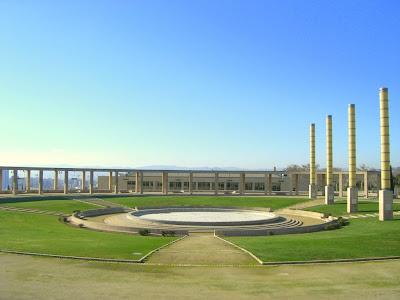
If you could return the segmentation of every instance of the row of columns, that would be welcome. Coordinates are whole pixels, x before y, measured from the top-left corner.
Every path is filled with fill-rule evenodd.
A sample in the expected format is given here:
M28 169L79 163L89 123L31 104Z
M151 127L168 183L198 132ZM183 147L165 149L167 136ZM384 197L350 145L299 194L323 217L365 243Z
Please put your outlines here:
M118 193L119 187L119 172L115 171L115 172L109 171L109 190L114 193ZM292 173L289 178L289 195L293 195L293 184L295 188L295 195L299 195L299 174ZM136 185L135 192L138 194L143 194L144 190L143 185L144 176L142 171L136 172ZM272 195L272 174L265 174L265 179L264 184L265 188L264 193L266 195ZM167 194L169 189L168 172L162 172L162 193ZM246 194L245 184L246 186L246 174L241 172L239 183L239 194ZM38 190L39 194L43 194L43 170L39 170L39 186ZM214 182L214 193L218 195L219 189L219 173L215 173ZM64 171L64 183L63 190L64 194L68 194L68 171ZM93 181L93 171L89 171L89 193L93 194L94 190ZM13 194L17 194L18 180L17 174L19 170L15 169L14 172L15 173L13 185ZM193 184L194 172L189 172L189 194L193 195ZM339 196L343 198L343 174L339 172ZM58 191L59 176L58 171L54 171L54 191ZM26 190L30 192L31 171L28 169L26 180ZM364 174L364 191L366 197L368 194L368 182L367 171ZM82 171L82 182L81 189L86 191L86 171ZM317 177L314 172L314 179L315 193L317 190ZM324 173L322 180L324 183ZM113 182L113 173L115 174ZM0 181L1 179L1 171L0 173ZM210 189L213 187L210 184Z

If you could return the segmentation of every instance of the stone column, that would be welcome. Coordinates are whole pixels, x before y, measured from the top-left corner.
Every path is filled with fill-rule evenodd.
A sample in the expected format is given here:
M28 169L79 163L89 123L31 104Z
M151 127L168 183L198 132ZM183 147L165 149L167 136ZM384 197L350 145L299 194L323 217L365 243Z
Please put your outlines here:
M293 194L293 178L291 172L289 175L289 195L292 196Z
M64 194L68 194L68 171L64 171Z
M192 195L193 193L193 173L191 173L193 172L189 173L189 194Z
M169 190L169 185L168 174L166 171L165 176L165 194L168 194Z
M41 195L43 194L43 170L39 170L39 181L38 194Z
M118 177L119 173L117 172L115 172L115 188L114 193L117 194L118 194Z
M54 186L53 188L56 192L58 189L58 172L56 169L54 172Z
M356 129L355 108L355 104L349 104L348 109L348 119L349 141L349 186L347 189L347 212L349 213L358 212L358 190L356 186Z
M13 187L12 192L13 190L13 195L17 195L18 187L18 170L16 169L14 169L13 172L14 173L13 178Z
M30 187L31 171L29 170L27 170L26 184L26 188L27 192L30 192ZM0 179L0 183L1 185L1 181Z
M245 173L241 173L241 194L245 194L246 192L246 186Z
M343 173L339 173L339 197L343 197Z
M328 205L334 204L334 197L333 174L333 145L332 122L332 115L328 115L326 118L326 138L327 160L326 180L325 193L325 204Z
M379 190L379 220L384 221L389 220L393 220L393 192L391 189L390 159L390 146L389 123L389 113L388 92L388 88L380 88L380 110L381 142L381 190Z
M143 172L140 172L140 179L139 177L140 181L139 188L140 194L143 194L143 178L144 180Z
M365 171L364 176L364 197L367 198L368 198L368 171Z
M137 194L139 194L139 190L140 182L139 183L140 179L140 173L138 172L136 172L136 177L135 192Z
M82 183L81 188L83 192L86 188L85 177L86 174L85 171L82 171Z
M214 182L215 186L214 188L215 188L214 194L217 195L218 195L219 186L218 173L219 172L215 172L215 178Z
M265 173L264 182L264 195L267 195L268 193L268 188L267 190L268 182L268 177L267 175L269 174Z
M93 187L94 179L94 172L92 171L90 171L89 176L90 174L89 179L89 193L92 194L93 194L94 190L94 185Z
M295 195L298 196L299 194L299 174L295 174L295 191L296 189Z
M317 197L316 174L315 169L315 124L312 123L310 126L310 177L309 194L309 198L312 199L318 198Z
M109 189L111 193L112 190L112 172L109 172Z
M272 175L270 172L269 177L269 195L272 195Z

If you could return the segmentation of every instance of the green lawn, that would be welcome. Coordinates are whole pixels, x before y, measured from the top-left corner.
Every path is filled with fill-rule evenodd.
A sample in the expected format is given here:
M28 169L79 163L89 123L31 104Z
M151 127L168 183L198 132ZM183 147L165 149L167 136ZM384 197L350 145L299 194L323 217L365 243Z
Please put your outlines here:
M31 198L16 198L0 199L0 206L5 206L23 208L31 208L57 212L67 213L71 213L75 210L86 210L99 208L99 206L89 204L74 200L66 199L51 199L45 198L33 197Z
M104 198L105 200L130 207L143 206L162 206L185 205L212 206L233 206L256 207L266 207L274 210L299 203L309 201L309 199L289 198L252 197L240 196L241 197L235 196L135 196L133 197L126 197Z
M306 234L257 237L245 237L225 238L228 240L250 251L262 260L266 262L306 260L320 260L373 257L400 256L400 217L396 215L395 220L391 221L381 222L376 218L354 219L349 221L350 224L337 230Z
M347 201L338 201L331 205L322 205L311 207L305 210L330 214L333 216L337 216L350 215L347 212ZM379 212L379 203L376 201L360 200L358 207L358 212L353 214L362 214L375 213ZM393 207L395 211L400 210L400 204L395 203Z
M110 233L91 231L78 228L74 228L59 222L58 217L25 213L0 211L0 249L17 251L74 256L78 256L123 259L138 259L152 250L172 241L177 238L159 237L147 237Z

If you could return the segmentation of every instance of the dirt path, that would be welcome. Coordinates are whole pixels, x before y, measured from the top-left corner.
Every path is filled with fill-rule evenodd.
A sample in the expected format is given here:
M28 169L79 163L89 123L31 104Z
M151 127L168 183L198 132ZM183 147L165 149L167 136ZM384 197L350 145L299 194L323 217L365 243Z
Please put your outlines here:
M209 235L191 235L186 238L163 249L162 249L151 256L147 262L153 264L164 264L168 265L179 264L210 265L258 265L257 261L247 253L227 243L216 237Z

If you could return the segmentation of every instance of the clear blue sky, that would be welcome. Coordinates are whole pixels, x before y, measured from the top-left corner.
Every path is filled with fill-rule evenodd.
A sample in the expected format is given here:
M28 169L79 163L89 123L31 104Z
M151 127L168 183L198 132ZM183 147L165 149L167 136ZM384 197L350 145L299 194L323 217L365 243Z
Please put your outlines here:
M309 162L309 123L316 123L317 161L324 168L326 155L325 120L327 114L333 114L334 166L348 168L347 105L356 103L357 139L357 163L380 168L379 87L389 87L392 166L400 166L400 38L400 1L313 1L309 0L243 1L202 0L192 1L38 1L0 0L0 65L1 135L0 165L55 165L139 167L149 165L172 165L192 167L236 167L253 169L283 167L289 164L304 164Z

